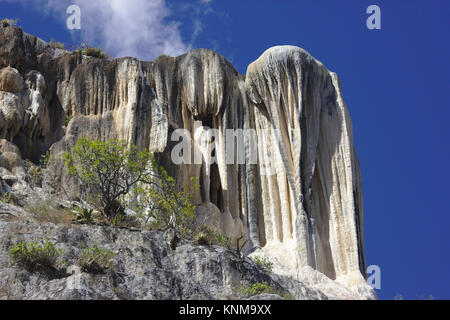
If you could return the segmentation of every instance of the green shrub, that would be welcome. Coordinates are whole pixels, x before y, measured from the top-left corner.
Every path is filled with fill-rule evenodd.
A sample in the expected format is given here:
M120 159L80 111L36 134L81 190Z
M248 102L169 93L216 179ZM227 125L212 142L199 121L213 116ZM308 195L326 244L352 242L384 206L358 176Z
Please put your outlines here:
M106 142L82 138L77 143L70 151L65 154L66 165L69 169L69 173L80 180L81 184L81 198L89 203L100 211L107 218L111 220L117 216L124 214L124 198L131 192L133 187L142 179L150 175L146 170L151 156L149 152L139 152L135 146L131 150L127 150L126 143L113 140Z
M210 245L210 240L209 236L206 232L202 231L195 235L194 239L197 244L202 245Z
M104 53L101 49L93 47L89 47L84 44L83 45L81 48L74 49L76 50L72 51L77 53L77 54L81 56L84 55L97 58L104 59L108 59L109 57L108 55Z
M93 247L85 249L82 253L79 262L80 268L81 266L82 271L92 273L103 273L108 270L113 268L113 259L115 255L114 253L107 249L101 248L95 245Z
M223 247L229 247L231 243L232 239L231 238L226 236L222 234L215 234L215 235L213 239L213 244Z
M223 247L229 247L231 243L232 239L228 237L213 230L212 229L203 227L195 236L194 239L199 245L217 245Z
M64 251L55 247L55 245L47 239L41 239L40 242L21 242L9 250L9 254L11 265L16 265L31 271L55 271L60 267L65 265L65 262L63 261Z
M1 20L1 26L5 28L9 26L13 26L17 25L18 21L18 19L9 19L5 18Z
M5 18L1 20L1 23L2 27L6 28L7 27L9 26L9 20Z
M285 290L279 290L275 289L272 285L270 285L266 282L257 282L240 288L240 292L243 296L250 297L263 294L275 294L280 296L286 300L294 300L294 298L292 294Z
M32 185L35 186L42 186L42 182L44 177L45 171L47 169L50 159L50 155L49 151L48 151L41 155L41 157L39 163L39 165L36 165L32 162L28 160L26 161L26 165L27 171L31 179Z
M23 200L24 196L23 196L8 192L6 192L0 197L0 201L6 204L21 205L21 200Z
M141 226L141 222L137 216L133 215L128 215L122 214L124 215L118 215L114 217L109 221L111 226L122 228L140 228Z
M159 166L151 153L147 150L139 150L132 144L128 145L124 141L110 140L106 142L81 138L70 151L65 154L66 165L71 175L78 178L81 183L81 193L80 197L104 215L114 225L136 221L135 217L125 217L125 206L131 207L140 216L146 216L154 228L166 229L173 228L182 236L193 233L195 226L195 207L191 203L190 193L177 190L176 181L168 175L164 168Z
M172 57L168 55L164 54L162 54L158 56L155 60L155 62L161 61L164 60L172 59Z
M110 57L104 53L100 48L89 47L85 49L84 48L83 53L84 55L93 57L97 58L106 59Z
M186 185L182 188L187 191L177 191L177 184L175 179L169 176L163 167L158 165L154 158L151 159L151 166L155 175L152 181L138 186L135 190L138 193L134 197L141 200L135 208L138 212L143 212L145 208L152 208L146 213L151 219L151 225L153 229L163 230L174 229L183 238L192 239L198 232L201 227L197 222L195 214L195 207L192 203L191 193L199 187L197 178L191 178L191 185Z
M241 292L244 296L249 297L262 294L279 294L279 292L270 285L269 285L265 282L258 282L251 284L242 288Z
M90 224L94 222L94 218L93 216L94 210L92 209L86 208L76 207L74 211L72 212L74 212L76 216L75 221L81 224Z
M272 272L273 267L273 263L268 259L264 257L257 257L253 258L253 260L260 268L267 272Z
M70 122L71 121L73 117L70 115L66 115L65 118L65 126L67 127Z
M5 192L2 197L2 202L6 204L9 204L14 202L13 199L12 195L8 192Z

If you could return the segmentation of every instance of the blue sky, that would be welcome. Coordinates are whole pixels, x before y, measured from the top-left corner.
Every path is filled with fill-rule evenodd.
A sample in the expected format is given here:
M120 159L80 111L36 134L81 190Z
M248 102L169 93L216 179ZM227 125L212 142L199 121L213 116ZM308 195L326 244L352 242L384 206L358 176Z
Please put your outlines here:
M442 0L421 1L415 0L377 0L253 1L213 0L181 1L157 0L154 7L146 7L141 0L127 0L125 4L135 3L145 7L132 12L118 6L113 14L118 15L108 20L109 11L101 7L102 0L74 1L86 5L87 14L82 17L82 33L71 35L65 27L66 16L61 8L71 1L11 1L0 0L0 13L2 17L19 18L19 24L26 31L47 40L52 38L70 45L81 36L106 49L110 55L134 54L143 59L150 59L160 53L176 53L190 48L205 47L218 51L231 61L238 71L245 74L247 66L270 46L290 44L302 47L340 76L343 87L343 93L353 121L355 143L362 169L364 201L365 247L367 263L381 266L381 290L376 291L381 299L391 299L397 294L402 294L405 299L416 299L432 295L437 299L450 299L450 255L450 200L448 183L450 179L450 162L448 122L450 117L449 101L450 85L450 1ZM367 30L366 25L366 7L376 3L381 9L381 30ZM143 33L135 32L136 25L142 27ZM128 48L124 50L119 46L126 41ZM102 33L105 22L109 29ZM103 10L101 15L96 15L96 10ZM121 41L113 41L115 36Z

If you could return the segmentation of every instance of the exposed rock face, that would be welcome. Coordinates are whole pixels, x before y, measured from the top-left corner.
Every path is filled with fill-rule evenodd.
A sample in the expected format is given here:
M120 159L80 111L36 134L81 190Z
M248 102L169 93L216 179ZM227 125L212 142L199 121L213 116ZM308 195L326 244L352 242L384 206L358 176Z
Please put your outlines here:
M24 88L24 84L23 80L21 76L17 70L10 67L5 67L7 68L3 68L0 72L0 91L6 92L17 93L23 90Z
M68 227L51 224L39 224L5 219L0 217L0 299L242 299L242 287L255 282L266 282L281 294L288 293L293 299L337 299L374 298L369 295L356 295L344 287L337 284L325 277L330 283L317 282L312 273L305 274L303 282L272 274L266 274L252 260L238 256L235 252L224 248L183 244L172 250L166 240L165 234L157 232L136 232L108 227L90 226L74 226ZM21 241L38 241L43 237L48 238L64 251L64 258L67 264L67 273L55 276L10 267L7 251L11 243L17 243ZM77 262L84 248L96 245L114 252L114 271L98 274L82 272ZM253 297L264 300L273 297Z
M264 129L262 143L257 146L261 157L267 156L275 160L269 174L266 167L259 167L261 182L265 232L265 246L263 250L275 255L284 265L291 264L291 270L307 265L319 270L331 278L350 284L356 284L365 273L364 254L362 244L362 211L361 184L358 161L354 152L351 123L342 97L338 78L305 51L297 47L286 46L270 48L256 61L248 67L246 82L251 102L254 106L256 129ZM297 262L292 257L292 252L297 252ZM264 155L267 150L273 154Z
M180 185L189 185L191 177L199 177L201 186L194 196L198 215L216 230L244 243L243 253L270 258L274 263L276 273L300 279L306 274L317 273L314 277L327 286L343 284L348 292L337 290L336 296L355 297L365 290L371 290L365 283L365 263L363 245L362 192L359 166L353 144L351 121L343 99L337 76L300 48L289 46L271 48L249 66L245 77L237 72L225 58L212 50L198 49L175 58L163 56L152 62L144 62L131 58L105 60L54 50L44 42L15 27L0 28L0 137L17 148L14 152L1 150L0 165L10 172L20 171L20 158L36 161L48 148L55 159L46 175L47 184L70 196L77 195L77 185L67 174L60 157L83 136L93 139L121 139L154 152L158 159L178 181ZM181 161L174 161L173 155L181 152L179 141L192 143L192 149L183 149ZM182 136L177 129L184 129Z

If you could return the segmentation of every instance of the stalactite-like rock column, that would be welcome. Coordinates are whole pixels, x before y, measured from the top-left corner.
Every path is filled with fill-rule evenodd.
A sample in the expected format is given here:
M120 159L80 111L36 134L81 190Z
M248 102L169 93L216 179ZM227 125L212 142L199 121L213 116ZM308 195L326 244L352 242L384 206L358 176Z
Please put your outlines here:
M353 285L362 282L365 270L362 246L362 206L359 167L354 150L350 119L342 99L337 77L305 51L293 46L272 47L248 67L246 83L250 104L254 107L255 125L258 132L259 175L261 182L265 240L262 251L274 259L285 268L285 272L291 274L305 266L310 266L332 278Z

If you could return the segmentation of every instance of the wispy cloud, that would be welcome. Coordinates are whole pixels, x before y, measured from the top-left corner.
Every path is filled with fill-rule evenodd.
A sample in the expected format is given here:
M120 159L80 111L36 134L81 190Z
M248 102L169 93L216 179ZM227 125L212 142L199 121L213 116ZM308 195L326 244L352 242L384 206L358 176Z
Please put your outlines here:
M213 0L200 0L194 1L191 0L187 1L181 1L171 5L170 8L175 14L183 20L191 32L189 44L194 45L196 41L199 36L204 30L204 21L207 15L213 12L212 6Z
M67 17L66 10L70 4L77 4L81 9L81 17L83 33L83 40L90 44L94 44L100 47L113 57L132 56L144 60L150 60L162 53L175 56L190 50L193 42L203 30L203 25L201 21L200 11L196 11L192 34L188 42L183 40L180 31L180 21L174 21L171 17L172 13L164 0L38 0L14 0L27 6L31 6L45 14L52 14L58 17L64 24ZM210 10L211 0L200 0L197 5L204 8L200 10ZM14 2L12 0L0 0L0 2L5 1Z

